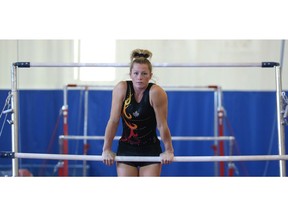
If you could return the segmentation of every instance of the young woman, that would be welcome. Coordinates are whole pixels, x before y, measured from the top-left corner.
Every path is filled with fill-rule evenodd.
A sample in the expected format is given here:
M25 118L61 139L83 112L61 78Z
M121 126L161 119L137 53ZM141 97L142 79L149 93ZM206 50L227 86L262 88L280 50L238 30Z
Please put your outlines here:
M113 88L112 103L110 117L106 127L105 134L102 157L103 161L106 165L113 165L115 158L115 153L111 151L112 143L117 131L120 119L122 117L123 132L118 145L117 155L122 156L161 156L161 162L117 162L117 176L160 176L161 172L161 164L168 164L172 162L174 157L174 150L172 144L171 136L167 121L167 96L165 91L159 86L149 82L152 77L152 65L150 61L152 54L149 50L137 49L132 51L131 56L130 75L131 81L121 81ZM163 153L156 132L157 127L159 131L161 139L164 144L165 150Z

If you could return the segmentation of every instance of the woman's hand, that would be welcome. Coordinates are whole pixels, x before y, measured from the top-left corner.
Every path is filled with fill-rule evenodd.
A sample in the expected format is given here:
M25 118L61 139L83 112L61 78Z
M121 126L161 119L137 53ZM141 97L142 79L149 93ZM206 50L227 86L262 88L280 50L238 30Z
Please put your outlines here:
M173 160L174 156L174 153L172 152L166 151L160 154L161 162L163 164L170 164Z
M115 156L116 154L110 150L106 150L102 152L103 163L109 166L113 165L113 164L115 160Z

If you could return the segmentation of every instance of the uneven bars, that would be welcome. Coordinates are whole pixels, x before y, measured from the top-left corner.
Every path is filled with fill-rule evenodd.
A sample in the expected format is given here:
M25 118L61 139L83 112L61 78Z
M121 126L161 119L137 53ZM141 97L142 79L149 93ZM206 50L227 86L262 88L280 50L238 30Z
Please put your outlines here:
M204 63L200 64L182 63L153 63L152 66L155 67L270 67L279 66L279 63L275 62L262 62L260 63ZM41 67L128 67L131 65L128 63L41 63L21 62L14 62L13 65L20 68Z
M279 160L288 160L288 155L246 155L244 156L175 156L172 162L210 162L231 161L256 161ZM26 153L15 153L12 155L7 153L7 155L17 158L36 159L40 159L63 160L77 160L98 161L102 161L103 159L101 155L78 155L56 154L48 154ZM114 161L131 161L136 162L134 161L153 162L161 162L161 157L140 156L134 157L136 156L116 156Z
M11 117L13 124L11 124L12 142L12 151L18 152L18 130L19 132L18 123L18 118L17 120L18 111L17 76L17 68L42 67L129 67L129 64L90 63L77 63L59 64L20 62L13 62L11 69L11 90L12 94L11 103L11 108L13 111ZM281 75L279 68L280 68L280 64L276 62L263 62L259 63L238 63L200 64L178 64L158 63L152 65L155 67L250 67L275 68L276 84L276 90L277 102L276 100L277 108L277 115L280 116L281 108L281 102L279 102L279 93L282 89L281 82L279 82ZM279 117L278 118L278 148L280 149L279 154L283 154L285 151L284 144L285 142L283 125L279 121ZM12 170L13 176L17 176L18 170L18 160L12 160ZM286 176L286 167L283 159L280 163L280 176Z
M234 140L235 140L235 137L231 136L213 137L195 137L191 137L185 136L187 137L181 136L172 136L172 141L210 141L229 140L229 141ZM59 139L64 140L85 140L85 139L90 140L104 140L104 136L90 136L66 135L61 135L60 134ZM118 136L115 136L114 140L120 139L122 137ZM161 137L158 137L159 140L161 140Z

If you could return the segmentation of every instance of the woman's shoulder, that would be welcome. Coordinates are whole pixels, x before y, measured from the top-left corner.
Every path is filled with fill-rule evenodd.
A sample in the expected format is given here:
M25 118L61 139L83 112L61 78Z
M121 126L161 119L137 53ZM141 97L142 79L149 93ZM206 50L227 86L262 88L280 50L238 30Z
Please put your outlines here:
M165 96L166 94L165 90L160 86L156 84L153 84L151 87L150 91L150 95L153 97L157 97L156 98L160 96Z
M160 86L154 83L150 86L152 87L150 88L152 92L157 92L155 93L160 92L165 92L163 88Z
M117 96L117 97L121 98L125 97L127 88L127 84L126 81L121 81L119 82L114 86L113 91L113 95Z
M114 88L114 92L116 89L116 91L125 90L126 91L127 86L127 82L125 81L121 81L117 83Z

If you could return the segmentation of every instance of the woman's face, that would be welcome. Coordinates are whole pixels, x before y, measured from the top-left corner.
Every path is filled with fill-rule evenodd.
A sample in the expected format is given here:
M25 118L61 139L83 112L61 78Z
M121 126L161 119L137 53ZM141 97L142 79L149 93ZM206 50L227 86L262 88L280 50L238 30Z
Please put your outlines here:
M149 69L147 64L144 64L134 63L132 69L130 73L130 78L132 79L133 85L136 88L142 89L147 87L150 80L152 76L152 72Z

